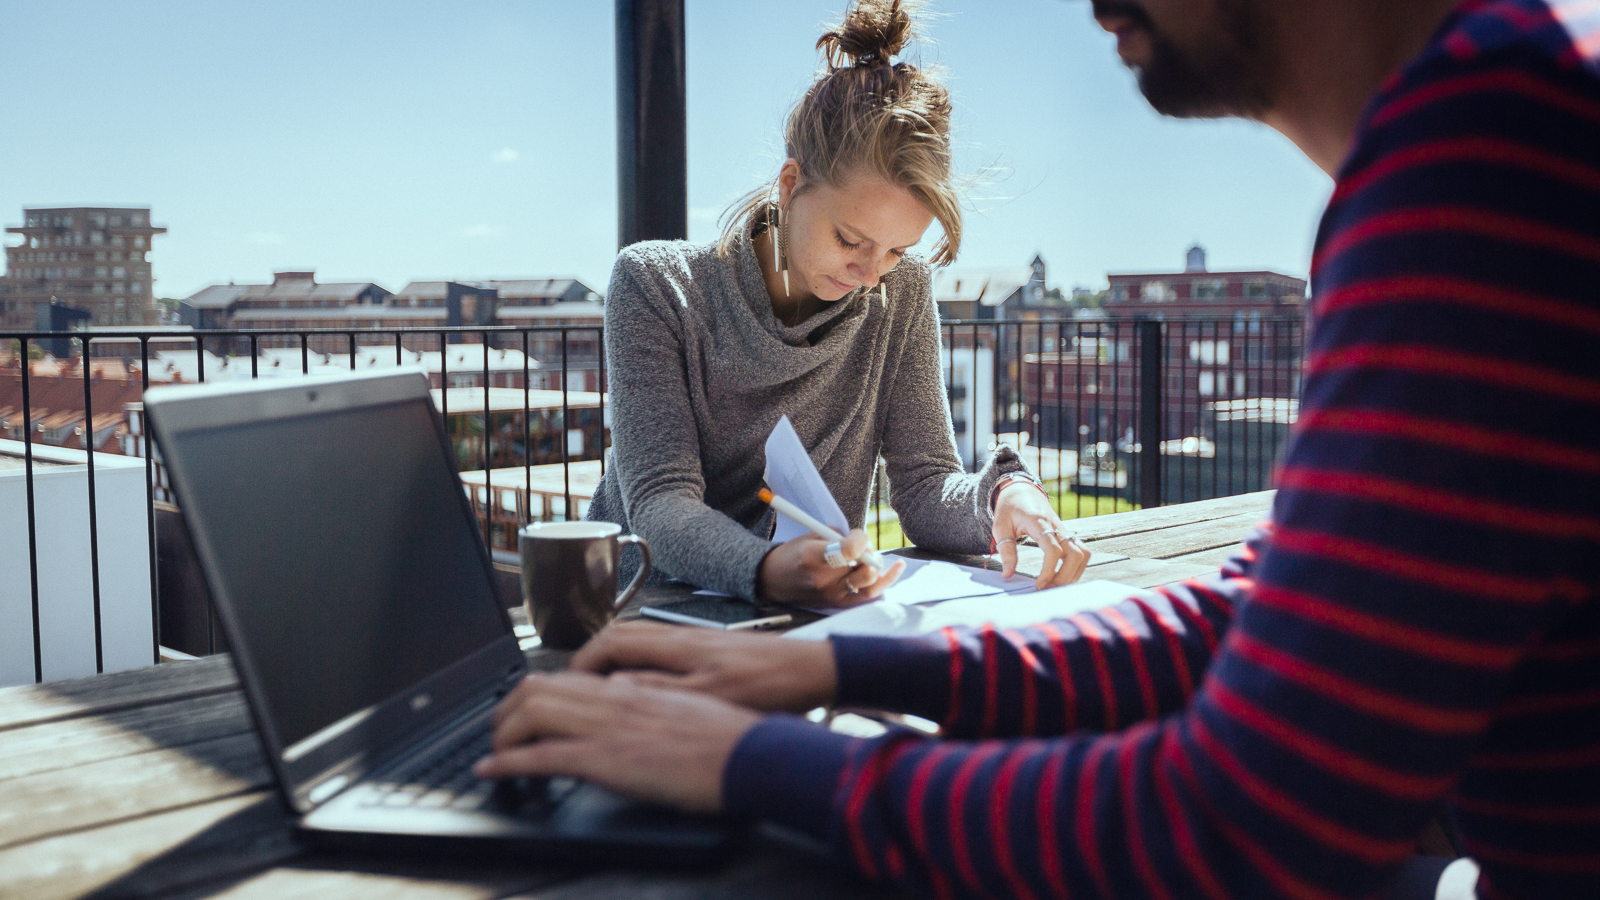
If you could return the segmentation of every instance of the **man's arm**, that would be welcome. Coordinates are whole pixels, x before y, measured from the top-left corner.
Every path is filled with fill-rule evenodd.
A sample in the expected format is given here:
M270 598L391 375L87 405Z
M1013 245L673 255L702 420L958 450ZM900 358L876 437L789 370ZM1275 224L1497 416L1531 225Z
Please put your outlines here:
M832 638L840 688L838 705L910 713L938 722L948 738L1066 734L1077 729L1111 730L1182 708L1198 684L1239 603L1252 584L1251 571L1264 535L1259 530L1216 575L1159 588L1150 599L1134 598L1112 606L1021 629L950 628L916 639L837 635Z

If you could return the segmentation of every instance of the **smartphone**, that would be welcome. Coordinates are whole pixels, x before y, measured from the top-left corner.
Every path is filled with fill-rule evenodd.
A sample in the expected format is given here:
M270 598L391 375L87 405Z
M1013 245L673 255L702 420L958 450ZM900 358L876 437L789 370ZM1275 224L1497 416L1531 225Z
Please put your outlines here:
M789 613L763 611L748 603L736 599L712 597L693 597L689 599L640 608L641 615L648 618L677 624L725 630L754 630L780 627L793 621Z

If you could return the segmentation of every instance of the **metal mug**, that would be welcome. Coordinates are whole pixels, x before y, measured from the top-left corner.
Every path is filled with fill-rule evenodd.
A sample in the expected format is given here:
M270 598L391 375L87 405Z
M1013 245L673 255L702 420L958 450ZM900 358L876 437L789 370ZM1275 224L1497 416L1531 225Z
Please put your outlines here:
M651 556L647 543L636 535L623 535L619 524L594 521L533 523L519 530L522 593L528 617L545 647L567 650L576 649L605 626L636 592L651 570ZM620 596L616 593L619 557L623 545L636 544L643 557L638 572Z

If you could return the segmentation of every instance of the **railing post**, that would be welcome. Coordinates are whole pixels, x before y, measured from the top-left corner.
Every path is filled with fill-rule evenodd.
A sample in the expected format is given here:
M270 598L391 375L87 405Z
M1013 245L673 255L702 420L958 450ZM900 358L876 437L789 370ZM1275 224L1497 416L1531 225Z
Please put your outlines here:
M617 78L619 247L647 239L687 239L687 147L684 0L615 0Z
M1162 482L1162 458L1161 449L1163 417L1163 357L1162 322L1158 320L1140 320L1136 324L1139 352L1139 404L1135 439L1141 448L1138 458L1138 493L1140 506L1151 509L1161 504Z

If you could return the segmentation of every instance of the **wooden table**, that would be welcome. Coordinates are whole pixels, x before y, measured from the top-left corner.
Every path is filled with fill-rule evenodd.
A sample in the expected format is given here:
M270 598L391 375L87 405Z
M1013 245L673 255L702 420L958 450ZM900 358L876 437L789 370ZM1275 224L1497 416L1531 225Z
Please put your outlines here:
M332 855L308 850L297 841L273 786L229 660L216 657L39 686L0 690L0 898L382 898L386 900L473 900L493 898L726 898L881 897L886 895L836 866L817 850L763 828L742 853L717 870L688 873L618 868L584 871L537 863L472 863ZM1103 578L1145 588L1207 572L1266 513L1271 493L1256 494L1085 519L1072 523L1094 553L1087 578ZM530 661L542 669L561 665L566 654L536 653Z

